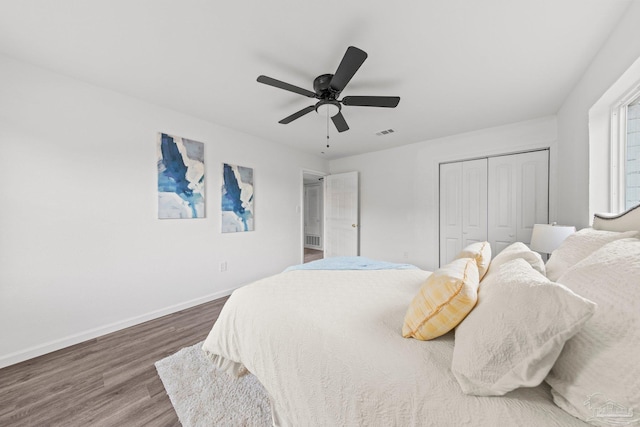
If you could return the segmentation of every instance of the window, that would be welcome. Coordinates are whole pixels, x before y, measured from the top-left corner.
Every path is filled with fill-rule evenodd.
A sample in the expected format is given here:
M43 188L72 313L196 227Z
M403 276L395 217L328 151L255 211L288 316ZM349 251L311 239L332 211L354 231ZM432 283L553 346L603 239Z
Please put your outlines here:
M612 111L611 168L612 174L612 206L617 208L621 211L629 209L640 204L640 89L637 88L629 94Z

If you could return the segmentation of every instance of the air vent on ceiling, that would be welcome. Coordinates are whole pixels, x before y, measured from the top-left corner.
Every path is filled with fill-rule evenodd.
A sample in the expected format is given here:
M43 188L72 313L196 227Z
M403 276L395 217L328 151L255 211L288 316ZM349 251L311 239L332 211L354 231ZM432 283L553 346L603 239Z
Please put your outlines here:
M388 129L376 133L377 136L381 136L396 132L392 129Z

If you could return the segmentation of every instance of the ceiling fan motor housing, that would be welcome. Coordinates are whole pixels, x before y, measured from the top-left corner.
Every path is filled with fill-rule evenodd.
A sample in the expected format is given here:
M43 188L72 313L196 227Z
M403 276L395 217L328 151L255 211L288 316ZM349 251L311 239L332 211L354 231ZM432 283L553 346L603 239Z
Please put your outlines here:
M317 98L322 99L335 99L339 93L331 89L330 84L334 74L324 74L315 78L313 84L314 89Z
M336 99L339 94L329 86L333 77L333 74L323 74L314 79L313 87L317 98L321 100L314 106L317 113L326 116L333 117L341 111L341 105Z

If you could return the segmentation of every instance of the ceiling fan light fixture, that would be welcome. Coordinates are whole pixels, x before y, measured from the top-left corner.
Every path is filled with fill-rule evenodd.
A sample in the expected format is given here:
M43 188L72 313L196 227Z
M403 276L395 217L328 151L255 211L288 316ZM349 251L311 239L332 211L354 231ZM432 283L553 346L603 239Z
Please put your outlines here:
M341 110L340 103L327 101L328 102L319 102L315 108L317 113L323 116L327 116L332 117L336 116Z

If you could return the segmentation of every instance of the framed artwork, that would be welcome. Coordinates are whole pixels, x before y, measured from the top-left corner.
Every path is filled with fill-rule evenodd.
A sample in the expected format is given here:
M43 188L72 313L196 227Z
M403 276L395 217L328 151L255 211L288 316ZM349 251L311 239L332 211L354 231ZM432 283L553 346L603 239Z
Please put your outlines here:
M159 132L157 142L158 195L158 219L183 218L205 218L205 186L204 143L162 133Z
M222 217L222 233L254 231L254 190L253 169L246 167L223 163L223 170L222 199L221 203Z

